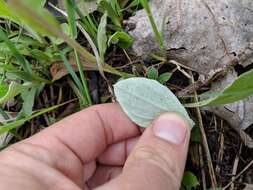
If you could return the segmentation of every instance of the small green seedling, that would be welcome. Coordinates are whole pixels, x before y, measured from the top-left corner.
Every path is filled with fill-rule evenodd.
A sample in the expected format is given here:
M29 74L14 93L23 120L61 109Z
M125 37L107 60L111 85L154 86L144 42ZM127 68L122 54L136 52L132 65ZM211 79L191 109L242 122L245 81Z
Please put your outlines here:
M162 84L164 84L171 78L172 74L173 73L167 72L166 72L160 75L159 74L157 69L153 67L149 68L151 69L148 69L147 73L147 77L150 79L156 80Z
M199 182L197 178L192 172L188 171L187 170L184 174L182 182L183 189L187 190L191 190L192 188L196 188L199 184Z
M132 37L126 33L121 31L118 31L116 32L109 38L108 43L108 47L111 44L117 44L120 48L124 49L127 49L132 46L133 42L134 41Z
M114 86L114 90L117 100L123 109L125 113L129 116L130 119L141 127L148 127L152 121L162 113L171 112L175 112L183 116L189 123L192 127L194 123L189 116L183 105L179 101L175 95L166 87L161 84L155 80L144 78L133 77L128 79L117 82Z

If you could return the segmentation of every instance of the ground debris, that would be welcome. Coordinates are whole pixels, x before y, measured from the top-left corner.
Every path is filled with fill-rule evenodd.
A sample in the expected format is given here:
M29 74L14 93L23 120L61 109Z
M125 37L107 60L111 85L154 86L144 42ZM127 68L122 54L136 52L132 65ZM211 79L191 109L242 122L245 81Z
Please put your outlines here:
M197 1L179 0L151 0L150 4L152 9L154 18L159 28L163 27L165 44L169 59L175 60L197 72L200 75L199 82L208 80L212 82L211 92L219 92L236 79L237 75L233 68L237 63L244 67L251 65L253 58L253 0L222 0L201 0ZM253 97L250 97L245 100L224 106L212 107L208 109L227 121L236 131L241 132L246 135L242 130L246 129L253 124ZM147 16L145 10L139 10L134 17L130 18L128 22L135 25L135 29L129 32L136 39L132 49L137 55L145 57L151 53L158 52L159 47L155 41L154 35ZM212 80L218 73L223 73L216 82ZM248 139L251 143L252 139L247 135Z
M163 27L165 43L169 56L191 68L204 76L211 75L221 70L236 59L241 64L249 64L249 60L253 57L252 43L253 37L253 2L250 0L226 0L222 1L218 0L203 0L197 1L179 0L151 0L151 7L154 18L159 28ZM154 35L145 11L142 10L137 12L135 16L130 18L129 23L134 23L137 27L129 33L134 37L135 41L132 49L140 56L145 56L149 53L158 51L159 49L155 42Z

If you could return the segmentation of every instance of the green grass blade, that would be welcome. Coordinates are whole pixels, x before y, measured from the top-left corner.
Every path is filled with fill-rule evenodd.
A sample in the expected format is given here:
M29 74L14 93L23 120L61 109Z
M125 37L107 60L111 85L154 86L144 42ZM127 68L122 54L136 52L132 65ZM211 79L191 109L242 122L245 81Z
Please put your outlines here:
M78 7L76 7L76 11L81 20L80 25L86 30L93 40L95 42L96 42L97 30L96 24L95 24L90 16L91 15L84 16Z
M64 0L67 11L69 27L70 27L71 38L74 39L77 37L77 27L75 17L76 10L75 7L75 2L72 0ZM75 49L74 52L76 61L76 65L77 65L81 80L82 84L82 92L81 90L84 99L85 99L86 106L90 106L92 104L88 89L87 84L87 82L84 73L83 68L80 62L80 58L78 53ZM78 87L81 84L77 83L77 79L76 78L74 79ZM74 76L73 75L73 70L71 66L70 65L72 72L71 72L72 77L76 77ZM70 69L69 66L68 68ZM78 82L80 81L79 79Z
M43 6L41 2L36 0L37 1L31 0L9 0L8 2L9 6L22 23L30 27L35 31L36 31L45 36L52 35L54 34L50 33L45 26L41 27L40 22L41 21L36 18L33 17L35 16L29 13L34 12L45 20L51 25L55 28L60 29L60 26L57 20L51 14L47 9L43 8Z
M222 105L232 103L243 99L253 95L253 69L251 69L251 70L241 75L230 85L224 89L222 93L215 94L215 96L211 98L201 101L197 103L187 104L184 106L191 107L209 106Z
M24 70L25 71L29 73L32 73L32 70L28 62L18 51L14 45L9 39L5 32L0 28L0 39L3 40L10 50L15 57L18 61L21 66Z
M147 0L140 0L141 5L143 6L146 12L149 19L154 33L157 41L159 44L161 51L165 51L164 40L161 34L158 29L153 17L152 12L149 5Z
M79 78L76 74L71 65L64 54L61 52L60 51L60 55L63 61L63 63L65 66L68 72L71 76L72 78L75 82L75 83L80 91L83 92L84 90L81 82Z
M117 14L120 19L122 18L122 14L120 4L119 6L118 0L110 0L111 7L112 7Z
M48 80L40 77L34 74L31 74L24 71L21 71L17 69L13 66L9 64L10 65L5 64L7 65L1 65L0 63L0 69L2 69L8 73L9 75L13 75L14 76L18 79L20 79L24 81L33 82L33 83L40 82L44 83L49 84L52 82Z
M4 95L3 93L1 97L0 98L0 105L7 102L8 101L18 95L24 91L28 89L32 86L30 83L22 85L15 82L11 82L11 83L8 87L8 89Z
M96 60L94 56L78 43L74 40L70 38L65 34L61 31L60 26L55 28L55 24L54 24L50 22L45 18L47 16L43 16L40 14L38 14L28 6L21 1L19 0L9 0L11 6L15 8L14 10L18 12L20 17L24 18L24 19L29 16L29 21L30 21L32 25L36 26L35 28L37 32L43 32L56 37L63 39L69 45L78 51L81 56L91 63L96 63ZM37 28L43 28L43 31L39 29Z
M75 55L76 63L77 64L81 79L83 87L83 93L86 100L87 106L91 106L92 104L91 98L89 92L87 81L84 74L82 65L80 61L80 58L77 52L75 51L74 50Z
M106 1L108 0L101 0L99 3L100 7L106 12L107 12L109 18L112 20L113 24L114 24L119 27L121 28L121 25L120 18L115 10L114 10L109 2Z
M9 7L4 0L0 0L0 16L1 18L5 18L10 20L16 23L20 23L20 21L17 17Z
M26 122L31 120L39 116L54 110L59 108L60 107L65 105L70 102L66 102L68 103L64 103L59 105L53 106L49 108L46 108L34 113L34 114L30 116L13 122L5 124L6 125L0 126L0 135L2 135L2 134L10 131L16 128L21 126Z
M72 0L64 0L66 11L67 9L68 19L68 23L69 25L71 38L74 39L77 37L77 32L76 21L75 6L75 2Z

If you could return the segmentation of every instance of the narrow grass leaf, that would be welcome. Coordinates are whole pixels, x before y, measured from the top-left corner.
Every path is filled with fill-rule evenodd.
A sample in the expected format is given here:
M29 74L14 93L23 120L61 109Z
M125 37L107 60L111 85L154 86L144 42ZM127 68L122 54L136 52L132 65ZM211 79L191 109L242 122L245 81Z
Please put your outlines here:
M195 124L190 118L187 112L183 106L179 101L175 95L166 87L162 85L157 81L145 78L138 78L134 77L136 78L131 78L117 82L114 86L114 90L117 100L123 109L126 114L128 115L131 120L137 124L142 127L148 127L154 119L163 113L170 112L174 112L178 113L186 118L191 126Z
M122 16L121 8L118 2L118 0L110 0L111 7L112 7L117 14L120 19Z
M136 6L140 4L140 0L134 0L124 9L128 9Z
M64 0L66 11L67 9L68 18L68 22L70 30L70 35L72 39L75 39L77 36L77 32L76 19L75 2L72 0Z
M107 37L106 33L107 19L107 10L102 17L99 24L98 28L97 39L98 48L100 57L100 60L103 65L104 62L104 57L107 47Z
M222 105L232 103L241 100L250 96L253 95L253 69L241 75L229 86L224 89L221 93L215 94L214 95L214 96L208 99L198 102L199 103L186 104L187 107L192 107L209 106Z
M146 12L151 24L153 30L155 35L155 37L160 46L161 51L164 51L165 49L163 36L161 34L158 29L151 11L149 4L147 0L140 0L141 5L143 6Z
M65 66L67 70L71 76L77 86L79 90L79 91L83 92L83 89L82 84L79 78L76 74L71 65L68 61L65 55L61 52L60 51L60 55L63 61L63 63Z
M3 97L8 91L8 85L4 84L0 84L0 97Z
M24 70L25 71L29 73L33 73L32 72L31 68L28 62L18 51L13 43L14 42L11 42L5 32L0 28L0 39L3 40L10 50L17 60Z
M29 19L36 27L34 28L39 30L36 30L39 32L45 33L50 36L54 36L64 40L67 44L77 50L81 56L91 63L96 64L96 58L83 47L78 43L76 41L72 39L62 32L60 26L55 27L55 23L52 23L48 21L45 17L46 17L46 15L42 15L31 9L30 7L18 0L9 0L9 3L14 7L16 11L20 13L20 17L24 17L21 15L25 14L24 18L29 17ZM43 31L40 30L37 28L43 28Z
M40 22L35 16L38 15L42 17L49 23L54 27L59 29L60 27L59 23L51 13L42 6L42 2L35 0L37 1L31 0L9 0L8 2L10 6L9 6L11 9L15 14L22 22L30 27L35 31L39 32L41 34L46 36L50 35L54 35L45 27L41 27ZM32 14L35 10L36 14L37 15L32 15L31 12Z
M27 72L19 70L15 67L10 64L9 65L5 64L7 65L1 65L0 63L0 68L7 72L7 75L14 76L13 80L18 79L20 79L24 81L33 82L40 82L49 84L52 83L48 80L40 77L34 74L31 74Z
M108 42L109 46L111 44L117 44L120 48L125 49L127 49L132 46L133 42L134 41L132 37L125 32L120 31L120 32L119 31L115 32L109 39Z
M16 15L15 15L11 9L6 3L4 0L0 0L0 16L1 18L5 18L10 20L16 23L20 23L20 21Z
M64 104L62 104L50 107L51 108L46 108L34 113L33 114L33 115L27 117L16 121L14 122L8 123L2 126L0 126L0 135L1 135L14 129L23 125L24 123L33 119L48 112L52 111L66 104L65 102Z
M0 96L0 104L6 103L8 101L31 87L31 84L27 83L22 85L15 82L11 82L8 87L8 92L7 90L5 94L2 94L1 98Z
M101 0L99 3L100 8L101 8L106 12L108 13L108 17L110 18L113 23L114 24L119 27L121 27L120 18L117 13L112 7L110 3L106 0Z
M38 14L28 6L24 5L21 1L17 0L11 0L7 1L10 2L12 6L15 6L16 11L19 12L26 13L26 15L29 15L31 20L37 24L35 25L41 28L44 28L45 31L52 36L54 36L64 40L67 44L73 48L84 58L86 62L88 62L93 65L97 65L97 60L95 56L93 55L82 46L74 40L72 39L62 32L62 30L57 27L54 27L54 24L52 24L45 19L45 16ZM106 70L108 72L121 76L125 77L126 76L131 76L133 75L129 74L118 71L114 68L106 64L104 64L102 69Z

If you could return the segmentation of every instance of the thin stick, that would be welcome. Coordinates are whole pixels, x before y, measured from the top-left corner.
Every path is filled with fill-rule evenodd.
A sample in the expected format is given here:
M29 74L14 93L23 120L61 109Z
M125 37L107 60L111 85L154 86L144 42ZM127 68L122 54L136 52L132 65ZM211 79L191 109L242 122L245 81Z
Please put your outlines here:
M240 173L233 178L232 177L231 182L229 182L226 186L221 189L224 190L225 190L238 178L248 169L253 165L253 159Z
M239 163L239 159L240 161L239 156L241 153L242 145L240 145L240 147L239 154L237 154L235 159L234 162L232 173L232 177L233 175L232 179L233 181L235 177L234 176L236 175ZM230 187L230 190L233 190L234 188L234 183L232 183Z
M124 48L123 51L127 58L130 63L132 62L131 58L130 57Z
M215 175L214 168L212 162L212 160L210 152L208 145L207 139L204 128L203 123L201 112L199 107L197 107L196 110L199 123L199 126L202 138L202 144L204 148L204 150L206 154L207 160L209 171L209 173L211 180L212 189L215 189L217 187L217 183ZM194 94L195 102L198 102L198 99L196 90L195 89ZM191 71L190 70L191 78L191 82L193 83L195 82Z
M224 142L223 127L223 120L221 120L221 127L220 125L221 130L220 139L219 137L220 146L218 154L218 163L222 163L224 152ZM216 167L216 172L219 173L220 173L220 168L218 164Z
M201 171L202 180L202 184L203 190L204 190L208 189L206 187L206 178L204 169L203 154L202 148L201 145L198 145L199 147L200 163Z

